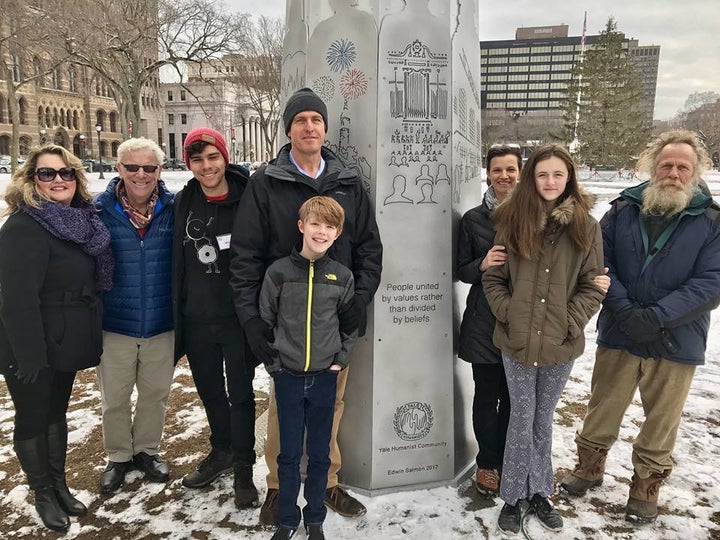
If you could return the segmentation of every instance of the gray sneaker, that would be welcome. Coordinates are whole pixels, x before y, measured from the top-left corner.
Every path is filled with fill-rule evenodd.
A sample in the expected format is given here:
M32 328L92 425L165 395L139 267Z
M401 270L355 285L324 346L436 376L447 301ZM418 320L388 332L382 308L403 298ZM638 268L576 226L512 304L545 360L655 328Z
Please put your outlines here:
M515 533L519 532L521 528L521 513L519 505L512 505L505 503L499 515L498 522L498 527L501 531Z
M553 506L547 498L542 496L539 494L535 494L530 501L530 505L531 511L534 511L542 525L548 529L553 531L557 531L563 529L563 520L558 511Z
M196 470L184 477L182 481L182 485L188 488L197 488L205 486L211 483L223 474L227 474L233 471L232 454L215 449L212 449L208 456L201 461Z

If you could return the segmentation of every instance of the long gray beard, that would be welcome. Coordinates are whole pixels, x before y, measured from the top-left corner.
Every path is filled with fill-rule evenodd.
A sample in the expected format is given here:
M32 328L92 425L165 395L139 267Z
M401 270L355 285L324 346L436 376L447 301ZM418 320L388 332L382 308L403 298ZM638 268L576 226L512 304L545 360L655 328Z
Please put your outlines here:
M696 188L695 184L691 183L683 185L681 189L677 189L659 184L652 181L643 192L643 198L642 213L646 215L663 216L669 216L677 214L684 210L689 204Z

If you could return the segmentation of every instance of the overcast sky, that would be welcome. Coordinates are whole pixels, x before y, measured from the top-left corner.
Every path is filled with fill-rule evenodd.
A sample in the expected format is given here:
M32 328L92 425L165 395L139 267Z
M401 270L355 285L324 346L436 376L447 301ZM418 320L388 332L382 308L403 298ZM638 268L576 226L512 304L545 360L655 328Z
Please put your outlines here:
M615 17L619 29L629 38L638 39L641 45L661 45L655 111L655 119L669 119L677 113L691 93L703 91L720 91L720 0L518 0L506 5L507 9L500 9L505 4L487 0L479 0L480 23L479 30L481 40L514 39L516 27L569 24L569 36L581 35L584 11L588 11L587 35L598 34L610 16ZM286 0L224 0L233 11L284 18ZM369 4L369 0L360 0L360 6ZM310 0L319 2L328 0Z

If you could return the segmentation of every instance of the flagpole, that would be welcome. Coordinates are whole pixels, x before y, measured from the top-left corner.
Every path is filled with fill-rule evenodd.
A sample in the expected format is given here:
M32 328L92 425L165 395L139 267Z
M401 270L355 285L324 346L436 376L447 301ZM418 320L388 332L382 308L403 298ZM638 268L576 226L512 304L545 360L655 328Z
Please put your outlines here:
M578 89L576 101L576 109L574 131L574 138L570 145L571 151L576 152L579 146L578 130L580 115L580 111L582 88L582 71L581 69L578 78ZM585 43L587 24L587 10L584 13L584 19L581 40L581 48L580 63L582 67L584 59Z

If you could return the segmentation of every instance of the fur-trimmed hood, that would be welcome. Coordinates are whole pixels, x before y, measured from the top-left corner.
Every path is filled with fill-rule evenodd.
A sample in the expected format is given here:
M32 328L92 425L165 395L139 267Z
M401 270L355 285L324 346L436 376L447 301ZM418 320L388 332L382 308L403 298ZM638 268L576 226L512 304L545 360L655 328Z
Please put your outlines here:
M559 204L548 214L543 214L539 226L539 230L543 230L547 227L548 223L553 223L562 226L567 226L572 222L578 203L575 197L571 196L565 199ZM594 206L597 200L597 195L580 188L580 194L582 198L583 205L589 212Z

